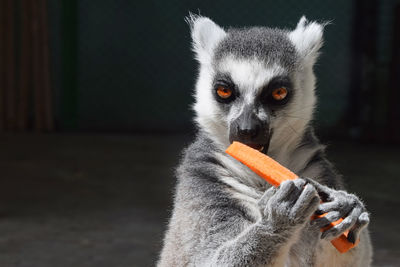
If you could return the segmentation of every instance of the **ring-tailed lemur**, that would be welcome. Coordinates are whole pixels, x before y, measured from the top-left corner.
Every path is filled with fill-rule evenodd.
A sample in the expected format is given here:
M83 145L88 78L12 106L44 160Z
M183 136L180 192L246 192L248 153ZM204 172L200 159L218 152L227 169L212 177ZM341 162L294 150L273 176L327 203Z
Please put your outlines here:
M370 266L372 251L367 227L369 216L363 204L356 196L345 191L341 179L324 155L324 148L314 135L311 120L316 100L313 67L322 44L323 25L307 21L304 16L293 31L259 27L224 30L208 18L197 16L190 16L189 20L192 32L193 46L200 68L195 95L196 101L194 107L198 129L196 140L185 150L183 159L177 171L178 180L175 193L173 214L170 220L158 266ZM241 141L267 154L302 177L312 177L282 183L278 188L272 187L242 164L232 158L224 152L232 141ZM346 230L351 230L348 239L353 242L360 237L360 244L346 253L340 254L328 241L342 234ZM343 222L321 234L320 228L343 217ZM328 213L325 218L309 221L314 213Z

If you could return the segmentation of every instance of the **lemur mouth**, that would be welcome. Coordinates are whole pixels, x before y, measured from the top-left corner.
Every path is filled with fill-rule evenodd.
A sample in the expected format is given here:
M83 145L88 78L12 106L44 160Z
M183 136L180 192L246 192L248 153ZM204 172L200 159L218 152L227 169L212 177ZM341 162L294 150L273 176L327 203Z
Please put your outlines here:
M265 147L265 145L261 144L245 144L248 146L261 152L263 152Z
M261 152L262 153L267 154L269 147L269 139L268 142L265 144L248 143L246 143L246 145Z

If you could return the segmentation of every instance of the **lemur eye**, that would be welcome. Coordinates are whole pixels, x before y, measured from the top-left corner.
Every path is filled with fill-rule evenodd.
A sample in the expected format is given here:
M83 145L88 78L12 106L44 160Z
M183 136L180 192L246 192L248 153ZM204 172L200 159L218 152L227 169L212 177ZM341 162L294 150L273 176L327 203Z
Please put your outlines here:
M232 95L232 90L229 88L225 87L221 85L219 86L218 86L216 91L218 96L223 99L227 99L231 97Z
M273 98L273 99L278 101L282 100L287 97L288 92L286 88L284 87L279 87L281 88L277 88L273 90L271 94Z

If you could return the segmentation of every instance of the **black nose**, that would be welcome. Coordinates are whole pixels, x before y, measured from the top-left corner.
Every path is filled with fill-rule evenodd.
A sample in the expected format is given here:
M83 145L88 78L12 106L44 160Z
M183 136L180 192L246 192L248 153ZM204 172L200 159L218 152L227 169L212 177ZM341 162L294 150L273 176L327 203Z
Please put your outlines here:
M261 128L257 125L253 124L251 125L247 125L250 127L240 127L243 125L239 125L237 129L238 135L240 138L247 139L251 139L255 137L259 134L259 129Z
M247 144L256 144L265 145L269 143L269 122L268 117L262 120L258 117L254 111L254 109L251 105L250 107L244 109L242 113L235 120L231 122L229 133L229 142L238 141Z
M237 138L242 141L247 142L252 142L256 140L259 135L261 130L261 122L254 113L250 110L251 111L246 112L235 121Z

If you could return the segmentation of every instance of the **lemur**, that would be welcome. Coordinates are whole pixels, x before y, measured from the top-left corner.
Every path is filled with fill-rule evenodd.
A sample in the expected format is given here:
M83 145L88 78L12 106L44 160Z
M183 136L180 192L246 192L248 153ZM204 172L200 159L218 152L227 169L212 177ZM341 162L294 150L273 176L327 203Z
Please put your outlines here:
M372 248L368 231L369 215L363 203L356 195L346 192L341 177L324 155L324 147L316 137L311 123L316 101L315 90L316 80L313 69L323 42L323 24L309 21L303 16L294 30L259 27L223 29L208 18L190 14L188 21L190 25L194 51L200 66L195 92L195 121L198 129L195 140L184 152L180 165L177 169L177 181L173 209L157 266L371 266ZM278 187L272 187L241 163L223 152L234 141L240 141L270 156L303 178L284 182ZM348 240L353 243L360 238L358 246L343 254L338 252L329 241L339 236L349 229ZM343 217L343 222L324 232L319 229ZM310 220L311 215L327 213L322 219Z

